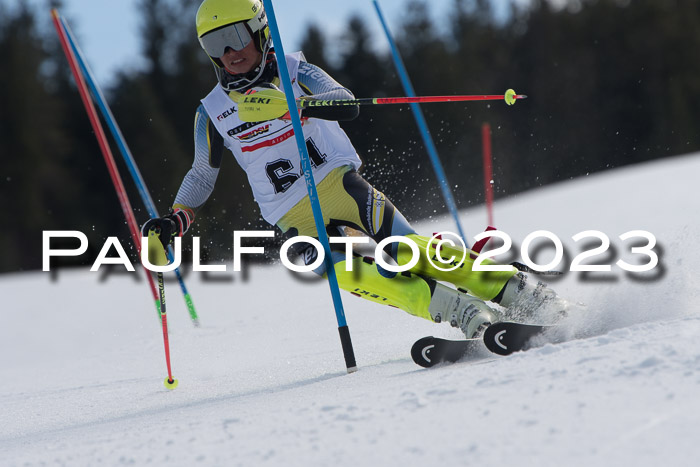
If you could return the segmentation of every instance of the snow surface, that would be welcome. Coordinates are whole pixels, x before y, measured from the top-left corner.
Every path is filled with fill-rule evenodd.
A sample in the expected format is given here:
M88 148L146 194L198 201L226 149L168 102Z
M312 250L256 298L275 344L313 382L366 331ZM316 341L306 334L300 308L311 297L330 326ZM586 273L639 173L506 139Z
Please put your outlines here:
M693 189L700 173L700 155L696 154L619 169L531 191L496 203L495 218L499 228L511 234L516 246L533 230L552 230L567 246L567 262L582 249L570 236L585 230L598 229L609 236L616 250L593 260L613 264L619 257L634 262L629 243L616 238L629 230L646 229L658 238L661 263L652 273L628 275L613 265L612 273L571 274L550 284L564 296L588 304L588 309L567 321L573 340L501 358L484 351L470 360L426 370L414 365L408 351L415 340L427 334L455 338L460 334L446 324L437 325L402 312L342 294L360 371L346 374L327 283L299 278L279 265L248 268L247 274L229 272L213 283L191 272L186 279L202 321L201 329L191 326L176 282L168 282L167 289L173 372L181 384L172 392L162 386L166 374L160 325L145 280L134 274L105 274L63 269L56 274L33 272L0 276L2 306L0 332L0 465L299 465L501 466L694 465L700 453L700 319L697 288L690 273L700 261L698 201ZM463 223L475 235L484 226L484 207L463 211ZM453 229L449 217L417 225L422 233Z

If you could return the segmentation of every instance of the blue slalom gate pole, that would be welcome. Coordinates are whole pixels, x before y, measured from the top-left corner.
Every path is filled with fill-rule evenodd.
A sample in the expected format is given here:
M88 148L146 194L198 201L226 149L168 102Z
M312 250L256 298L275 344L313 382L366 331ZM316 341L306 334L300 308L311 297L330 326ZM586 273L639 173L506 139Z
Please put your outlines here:
M411 103L410 106L427 150L436 176L439 182L445 202L456 223L459 234L466 243L466 237L462 228L454 198L448 184L446 175L438 156L437 150L430 134L424 117L419 104ZM377 0L373 0L373 3L384 31L389 42L395 67L402 83L406 96L411 97L415 97L415 93L400 55L391 33L385 20Z
M348 327L346 321L334 266L332 262L329 240L326 232L311 165L299 116L280 34L271 0L263 0L264 7L268 18L268 22L276 52L279 75L286 98L303 171L306 185L313 213L319 240L323 246L325 254L324 260L329 284L334 305L343 352L348 373L356 371L357 367Z
M87 64L70 28L64 18L59 17L71 47L87 84L117 144L130 173L136 185L142 200L151 218L159 217L157 210L131 152L111 111L103 94L97 85L93 75ZM192 300L179 269L175 268L175 273L181 289L191 320L195 326L199 326L199 320ZM169 245L167 253L168 261L173 262L173 250Z

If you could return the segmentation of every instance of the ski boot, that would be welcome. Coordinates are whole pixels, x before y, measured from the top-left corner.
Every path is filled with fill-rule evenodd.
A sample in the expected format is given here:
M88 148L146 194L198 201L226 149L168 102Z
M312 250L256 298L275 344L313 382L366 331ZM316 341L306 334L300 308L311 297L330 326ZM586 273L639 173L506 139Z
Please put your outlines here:
M539 281L535 284L523 272L519 272L509 280L498 295L493 300L515 316L509 316L509 319L535 319L551 321L556 321L567 316L567 311L570 305L568 301L559 296L543 282Z
M484 330L493 323L499 321L499 313L478 298L448 287L440 283L435 284L428 310L434 322L439 323L445 321L449 322L452 326L460 328L467 338L473 338L480 337Z

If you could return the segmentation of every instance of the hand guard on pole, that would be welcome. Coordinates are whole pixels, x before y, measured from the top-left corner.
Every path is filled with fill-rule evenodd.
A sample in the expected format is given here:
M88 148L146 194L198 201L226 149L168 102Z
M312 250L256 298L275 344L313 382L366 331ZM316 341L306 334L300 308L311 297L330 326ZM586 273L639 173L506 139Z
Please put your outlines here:
M181 236L187 231L193 220L193 216L186 210L177 208L166 216L151 219L142 226L142 235L145 237L149 236L149 232L154 230L159 234L159 238L165 250L169 245L173 244L175 237Z
M229 93L230 97L238 104L239 117L244 121L253 121L257 122L277 119L290 120L285 94L273 84L268 83L249 89L244 95ZM301 118L301 109L299 109L299 115Z

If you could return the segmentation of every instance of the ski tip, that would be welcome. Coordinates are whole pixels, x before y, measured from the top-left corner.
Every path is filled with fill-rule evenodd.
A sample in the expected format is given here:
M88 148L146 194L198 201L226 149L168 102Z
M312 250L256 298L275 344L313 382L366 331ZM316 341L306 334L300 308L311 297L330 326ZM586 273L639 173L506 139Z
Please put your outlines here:
M433 360L433 353L435 346L435 338L432 336L427 336L416 341L411 348L411 356L415 363L425 368L428 368L438 363L437 359Z
M166 377L164 381L164 385L167 389L171 390L175 389L178 385L178 380L173 378L171 379L170 377Z
M448 362L453 363L461 360L476 348L474 346L481 342L481 338L453 340L429 336L420 339L414 343L411 349L411 355L415 363L425 368Z
M516 322L498 322L488 327L483 335L484 344L493 353L504 356L530 348L529 343L530 339L550 329L553 326L520 323Z

